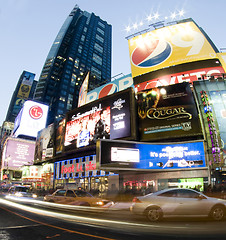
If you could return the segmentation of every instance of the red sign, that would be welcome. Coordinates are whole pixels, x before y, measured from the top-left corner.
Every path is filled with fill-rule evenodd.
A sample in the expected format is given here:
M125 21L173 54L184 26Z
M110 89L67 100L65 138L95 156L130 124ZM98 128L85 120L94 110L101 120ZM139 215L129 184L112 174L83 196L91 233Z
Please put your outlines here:
M30 108L29 112L30 116L34 119L40 119L42 117L43 113L43 111L41 107L37 106L34 106Z
M61 167L61 172L62 174L71 173L78 172L91 171L96 170L96 163L93 163L89 162L89 164L85 164L85 169L83 169L83 165L79 165L78 163L74 165L71 165L67 167L68 166L64 165Z
M191 82L196 81L204 75L210 76L215 74L224 73L224 69L221 67L212 67L210 68L206 68L193 70L177 73L169 75L162 76L158 78L152 79L149 80L138 84L135 87L137 88L138 92L146 89L150 89L152 88L164 86L171 85L179 83L186 82L193 83Z

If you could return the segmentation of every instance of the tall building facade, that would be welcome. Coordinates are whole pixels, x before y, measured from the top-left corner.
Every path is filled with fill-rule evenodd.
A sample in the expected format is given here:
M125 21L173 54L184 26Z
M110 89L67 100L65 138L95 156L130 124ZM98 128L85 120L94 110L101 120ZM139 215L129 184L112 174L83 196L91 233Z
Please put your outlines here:
M90 71L89 90L103 83L110 81L111 75L112 26L93 13L90 13L83 11L76 5L65 21L58 34L50 50L42 70L35 94L34 99L35 100L49 105L49 111L47 124L57 121L63 118L66 112L76 107L77 107L78 96L80 87L87 72Z
M34 94L36 86L37 86L37 82L38 81L34 80L35 76L35 74L27 71L23 71L19 79L11 100L7 113L5 121L8 122L14 122L18 114L23 106L23 104L26 100L33 99Z

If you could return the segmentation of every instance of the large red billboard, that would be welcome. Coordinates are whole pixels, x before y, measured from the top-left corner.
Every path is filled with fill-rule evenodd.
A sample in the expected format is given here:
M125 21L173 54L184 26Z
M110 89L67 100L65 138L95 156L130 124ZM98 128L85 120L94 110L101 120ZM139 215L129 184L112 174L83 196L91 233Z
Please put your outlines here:
M135 85L135 86L139 92L140 91L157 87L170 85L185 82L194 83L192 82L197 81L200 79L207 79L206 75L207 76L211 76L215 74L224 73L224 71L223 67L218 66L220 67L215 67L203 68L192 70L175 73L173 73L166 75L161 76L157 78L151 79Z

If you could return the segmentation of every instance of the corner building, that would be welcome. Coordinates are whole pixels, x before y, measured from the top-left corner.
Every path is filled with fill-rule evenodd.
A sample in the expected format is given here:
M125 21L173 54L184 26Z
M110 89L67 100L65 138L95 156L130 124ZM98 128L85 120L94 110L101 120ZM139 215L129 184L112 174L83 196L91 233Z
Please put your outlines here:
M63 118L66 112L76 107L80 88L84 78L87 72L90 71L89 90L94 88L101 84L110 81L111 75L111 66L112 26L93 13L90 13L83 11L76 5L67 18L61 28L50 50L41 73L39 81L35 93L34 100L44 103L49 105L49 113L47 121L47 125Z

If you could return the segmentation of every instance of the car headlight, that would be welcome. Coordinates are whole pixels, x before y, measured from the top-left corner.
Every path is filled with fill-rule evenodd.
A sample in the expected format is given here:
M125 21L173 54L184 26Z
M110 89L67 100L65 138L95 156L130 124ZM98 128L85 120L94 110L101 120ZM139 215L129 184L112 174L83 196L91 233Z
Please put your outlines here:
M99 201L95 203L100 206L104 205L104 202L103 201Z
M23 195L22 193L18 192L17 193L16 191L15 196L20 197L24 196Z
M37 194L32 194L33 199L34 198L37 198L38 197Z

